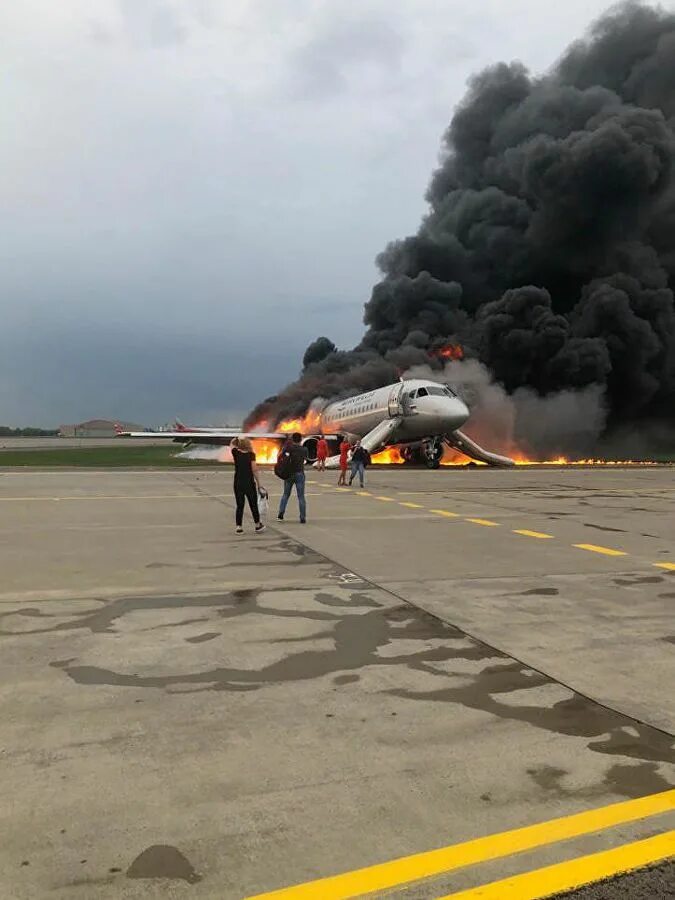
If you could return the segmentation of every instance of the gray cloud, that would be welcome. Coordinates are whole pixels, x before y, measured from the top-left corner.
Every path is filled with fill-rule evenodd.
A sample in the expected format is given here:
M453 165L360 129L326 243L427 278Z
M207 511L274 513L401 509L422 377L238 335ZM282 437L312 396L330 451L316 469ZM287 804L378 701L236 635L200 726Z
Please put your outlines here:
M131 40L142 46L161 47L184 42L187 38L188 30L180 14L178 5L164 0L118 0L124 30Z
M342 10L339 15L322 25L294 54L291 63L291 70L295 88L302 97L320 100L348 90L352 79L369 82L390 78L400 69L407 42L391 20L391 13L380 17L359 14L348 20Z
M37 423L116 413L120 384L129 386L120 416L146 420L226 405L241 357L266 376L247 379L245 408L298 371L302 348L323 332L341 346L350 346L361 336L362 305L376 277L374 258L392 235L410 233L424 211L423 195L442 132L471 72L498 58L520 56L536 69L547 64L604 7L604 0L574 0L552 10L530 0L491 0L475 11L456 0L364 1L352 9L323 0L256 0L227 4L214 0L25 0L0 5L0 56L8 76L0 80L5 126L0 151L0 305L0 422ZM127 367L119 367L114 351L121 346L139 350ZM186 343L194 350L188 363L179 351Z

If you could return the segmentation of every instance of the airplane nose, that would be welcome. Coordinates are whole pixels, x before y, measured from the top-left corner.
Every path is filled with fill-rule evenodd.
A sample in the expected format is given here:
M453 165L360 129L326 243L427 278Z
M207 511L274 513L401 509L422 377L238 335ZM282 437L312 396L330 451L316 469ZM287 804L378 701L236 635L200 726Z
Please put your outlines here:
M456 428L461 427L468 419L470 415L470 412L466 404L457 397L455 409L457 420Z

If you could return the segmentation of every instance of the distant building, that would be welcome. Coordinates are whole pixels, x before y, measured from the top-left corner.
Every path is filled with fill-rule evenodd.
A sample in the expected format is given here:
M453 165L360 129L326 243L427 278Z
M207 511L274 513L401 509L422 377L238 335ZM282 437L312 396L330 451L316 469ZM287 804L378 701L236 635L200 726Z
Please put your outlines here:
M59 429L59 436L66 438L110 438L116 436L115 426L120 425L124 431L145 431L144 427L135 423L121 422L114 420L110 420L94 419L74 425L62 425Z

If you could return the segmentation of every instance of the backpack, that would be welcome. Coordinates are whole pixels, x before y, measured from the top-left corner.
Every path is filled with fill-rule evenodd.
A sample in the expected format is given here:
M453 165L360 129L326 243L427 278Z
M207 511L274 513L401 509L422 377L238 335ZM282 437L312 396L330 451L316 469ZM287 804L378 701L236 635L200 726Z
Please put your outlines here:
M279 454L274 469L275 475L282 480L287 480L292 474L292 462L290 452L283 450Z

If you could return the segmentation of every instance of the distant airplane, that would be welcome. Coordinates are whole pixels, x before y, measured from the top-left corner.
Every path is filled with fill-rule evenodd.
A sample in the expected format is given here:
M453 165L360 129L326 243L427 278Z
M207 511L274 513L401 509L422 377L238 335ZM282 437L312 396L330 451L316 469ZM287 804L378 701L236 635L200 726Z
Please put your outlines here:
M405 461L421 461L431 469L440 467L444 443L469 457L494 466L513 466L512 459L486 451L459 430L470 416L469 409L450 386L421 379L402 380L397 383L349 398L328 403L318 414L311 433L303 435L302 444L308 448L308 462L315 462L317 441L322 435L334 443L344 436L353 441L360 439L362 446L372 454L390 447L398 447ZM289 437L288 432L245 432L229 429L188 429L178 421L176 430L153 435L188 445L228 446L236 436L278 441L280 445ZM119 437L148 438L148 432L120 432ZM336 455L327 460L327 467L336 468L340 457Z

